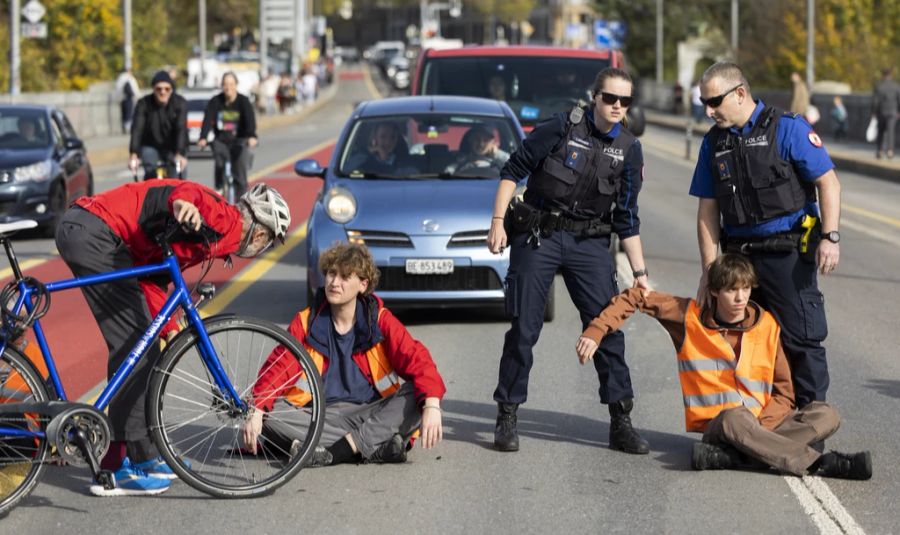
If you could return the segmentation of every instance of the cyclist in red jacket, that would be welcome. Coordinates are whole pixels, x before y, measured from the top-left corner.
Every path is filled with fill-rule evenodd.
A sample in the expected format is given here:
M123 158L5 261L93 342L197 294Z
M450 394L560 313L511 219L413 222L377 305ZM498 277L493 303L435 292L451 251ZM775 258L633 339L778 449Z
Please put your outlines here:
M155 240L173 219L182 225L171 245L182 269L207 261L235 254L242 257L255 257L269 248L277 238L283 242L290 223L290 211L281 194L264 184L256 184L233 206L212 190L195 183L176 180L157 180L128 184L91 197L80 197L63 216L57 229L56 242L60 255L76 277L108 272L162 261L162 250ZM91 485L91 493L105 496L157 494L167 489L175 475L162 460L149 436L145 420L145 393L150 373L160 354L159 346L151 343L147 356L139 362L125 384L108 406L113 441L101 464L102 469L114 471L116 487L109 490L98 484ZM108 378L112 377L164 304L167 296L168 280L164 277L120 280L81 288L109 348ZM176 322L170 321L159 335L170 339L178 332Z

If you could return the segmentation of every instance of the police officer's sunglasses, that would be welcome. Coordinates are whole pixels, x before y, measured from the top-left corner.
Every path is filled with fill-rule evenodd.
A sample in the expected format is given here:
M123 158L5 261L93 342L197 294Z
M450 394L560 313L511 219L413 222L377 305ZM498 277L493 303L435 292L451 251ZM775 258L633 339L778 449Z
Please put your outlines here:
M741 83L722 94L708 99L700 98L701 103L705 106L712 108L718 108L723 102L725 97L726 97L737 89L743 86L743 83Z
M608 105L614 105L618 100L623 107L627 107L631 105L633 98L632 96L621 96L616 94L605 92L601 92L600 94L602 102Z

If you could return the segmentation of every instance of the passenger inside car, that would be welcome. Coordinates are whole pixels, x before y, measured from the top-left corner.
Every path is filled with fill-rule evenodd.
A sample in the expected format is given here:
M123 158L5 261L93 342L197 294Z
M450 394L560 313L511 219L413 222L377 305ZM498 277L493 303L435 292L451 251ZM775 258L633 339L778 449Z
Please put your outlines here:
M446 172L457 174L468 174L489 169L492 171L491 176L498 174L500 169L509 157L509 153L500 149L496 137L490 128L484 125L477 125L469 129L461 140L459 155L454 163L447 167Z
M495 74L490 77L488 84L488 93L490 97L495 100L506 101L508 97L507 94L507 85L505 80L501 74Z
M18 119L18 126L20 135L28 142L33 143L41 143L46 140L41 139L38 133L38 126L36 117L24 116Z
M344 167L347 171L354 172L393 175L401 168L409 166L409 151L408 146L401 133L399 126L394 122L385 121L375 125L368 138L368 144L365 148L358 151L348 162Z

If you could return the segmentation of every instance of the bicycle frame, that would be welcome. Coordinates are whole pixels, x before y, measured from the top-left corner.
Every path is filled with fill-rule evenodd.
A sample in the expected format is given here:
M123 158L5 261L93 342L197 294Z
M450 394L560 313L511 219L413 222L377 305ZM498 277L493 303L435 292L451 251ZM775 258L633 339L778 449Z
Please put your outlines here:
M190 292L185 282L175 256L169 252L161 263L51 282L45 285L46 290L50 293L125 279L167 272L176 286L159 313L152 321L148 329L132 349L92 406L98 410L104 410L156 338L162 328L179 306L183 309L190 325L194 328L200 339L200 356L221 392L240 410L245 410L246 406L226 376L215 350L203 325L203 321L190 297ZM24 280L8 238L3 242L19 287L19 295L13 308L14 314L20 314L23 307L29 312L35 307L31 298L36 290ZM60 400L69 401L65 393L40 320L36 320L32 328L48 369L49 377ZM20 436L43 437L44 432L0 427L0 436ZM9 341L4 337L0 343L0 353L6 349Z

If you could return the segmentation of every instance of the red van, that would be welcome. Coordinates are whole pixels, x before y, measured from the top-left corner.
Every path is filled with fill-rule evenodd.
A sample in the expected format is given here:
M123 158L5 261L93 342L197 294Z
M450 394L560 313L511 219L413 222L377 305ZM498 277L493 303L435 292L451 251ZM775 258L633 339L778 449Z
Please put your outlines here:
M555 113L568 110L579 103L590 102L590 88L598 72L609 66L627 68L622 51L586 50L545 46L468 46L462 48L441 50L429 49L420 54L411 90L413 95L449 95L482 97L503 100L511 107L526 130ZM636 135L642 135L644 128L644 113L636 101L629 109L627 119L629 129Z

